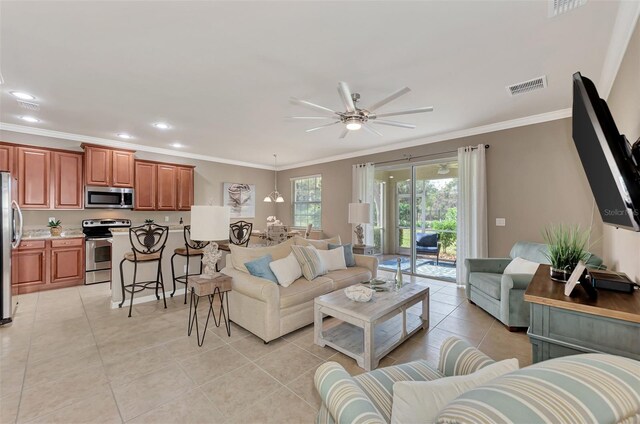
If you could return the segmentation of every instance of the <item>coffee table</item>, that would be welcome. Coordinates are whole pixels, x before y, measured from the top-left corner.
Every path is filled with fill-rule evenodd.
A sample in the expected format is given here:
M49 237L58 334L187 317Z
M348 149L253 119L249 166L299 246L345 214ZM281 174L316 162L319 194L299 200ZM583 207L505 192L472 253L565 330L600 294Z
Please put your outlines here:
M413 283L406 285L397 291L392 288L387 292L375 292L371 301L362 303L353 301L347 298L343 290L338 290L314 299L314 342L321 347L329 346L342 353L355 359L360 367L368 371L376 368L381 359L411 336L422 328L429 329L429 288ZM326 315L334 317L343 322L324 330L323 319ZM421 316L407 310L422 301Z

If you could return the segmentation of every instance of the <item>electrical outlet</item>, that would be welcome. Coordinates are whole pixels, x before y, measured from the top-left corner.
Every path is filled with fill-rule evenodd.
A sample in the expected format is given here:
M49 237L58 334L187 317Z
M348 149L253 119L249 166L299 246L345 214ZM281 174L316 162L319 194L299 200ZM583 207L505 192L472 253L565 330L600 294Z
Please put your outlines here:
M506 219L504 218L496 218L496 226L500 226L502 227L506 226Z
M164 218L164 222L169 222L169 216L165 216Z
M187 272L187 266L185 263L184 268L184 270L183 271L186 276Z

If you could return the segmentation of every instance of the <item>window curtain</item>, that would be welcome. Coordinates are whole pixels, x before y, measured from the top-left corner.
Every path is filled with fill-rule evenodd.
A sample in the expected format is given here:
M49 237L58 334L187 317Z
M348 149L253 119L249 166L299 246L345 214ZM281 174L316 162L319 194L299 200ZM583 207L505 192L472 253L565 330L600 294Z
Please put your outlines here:
M370 204L371 215L374 213L374 207L373 203L374 199L374 173L375 167L373 163L366 163L353 165L352 177L352 202L354 203L361 202ZM364 240L365 244L370 246L373 245L373 224L362 224L365 236ZM355 230L356 224L352 224L352 241L355 245L356 241ZM373 222L372 215L369 222Z
M467 269L465 263L466 258L483 258L488 256L488 245L486 177L485 146L481 144L474 147L463 147L458 149L458 155L459 171L457 213L458 217L457 238L457 276L458 286L465 286L467 282Z

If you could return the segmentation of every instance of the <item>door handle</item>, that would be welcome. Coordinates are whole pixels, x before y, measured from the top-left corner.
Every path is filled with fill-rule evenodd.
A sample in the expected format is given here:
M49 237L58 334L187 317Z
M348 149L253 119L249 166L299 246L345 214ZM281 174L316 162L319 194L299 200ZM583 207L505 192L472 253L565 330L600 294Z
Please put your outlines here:
M23 230L23 217L22 212L17 202L14 199L12 202L12 207L18 215L19 219L19 225L16 229L15 215L13 218L13 227L14 232L12 244L12 248L17 248L22 240Z

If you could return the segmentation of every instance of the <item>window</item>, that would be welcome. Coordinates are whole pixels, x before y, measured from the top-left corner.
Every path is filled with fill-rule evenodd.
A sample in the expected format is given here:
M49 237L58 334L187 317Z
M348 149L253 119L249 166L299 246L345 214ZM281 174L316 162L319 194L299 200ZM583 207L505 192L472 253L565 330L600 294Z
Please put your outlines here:
M292 179L293 218L293 227L306 227L311 223L315 229L321 228L321 200L322 178L320 175Z

